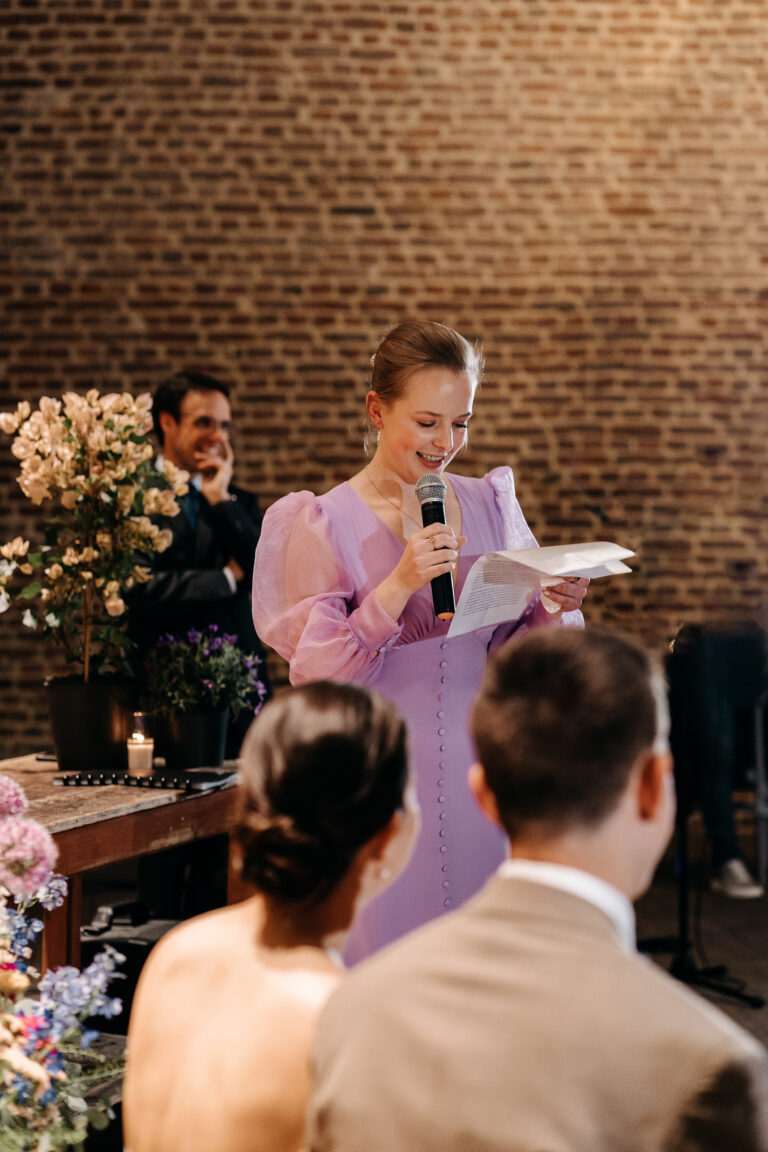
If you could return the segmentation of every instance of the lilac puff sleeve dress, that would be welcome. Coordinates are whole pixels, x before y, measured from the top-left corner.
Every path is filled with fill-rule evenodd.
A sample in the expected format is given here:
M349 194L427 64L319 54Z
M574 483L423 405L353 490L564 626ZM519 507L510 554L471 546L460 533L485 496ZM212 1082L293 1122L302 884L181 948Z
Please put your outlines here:
M274 504L265 515L255 561L253 603L255 627L262 639L289 661L292 684L333 678L371 686L398 706L408 721L411 764L421 808L421 830L412 858L400 878L362 910L354 924L344 958L353 964L403 934L463 903L479 889L505 856L506 838L482 816L467 785L467 773L474 755L467 721L489 652L510 636L553 621L536 597L517 621L475 631L452 640L446 638L449 622L435 619L430 585L411 596L398 622L391 619L372 591L397 566L404 546L346 482L318 498L306 491L289 494ZM466 544L461 551L456 583L457 599L472 563L487 551L527 548L537 544L516 501L512 470L498 467L481 479L449 476L460 506ZM564 624L582 626L581 612L561 616Z

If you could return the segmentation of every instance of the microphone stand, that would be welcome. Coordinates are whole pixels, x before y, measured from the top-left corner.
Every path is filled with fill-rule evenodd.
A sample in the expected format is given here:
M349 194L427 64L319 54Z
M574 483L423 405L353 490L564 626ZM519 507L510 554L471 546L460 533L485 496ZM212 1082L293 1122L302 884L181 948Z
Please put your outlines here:
M695 709L691 705L689 663L695 657L688 650L676 655L673 647L668 663L669 697L672 722L670 737L674 760L677 801L675 828L675 860L678 888L677 912L678 926L677 936L652 938L638 942L638 950L646 954L673 953L669 972L682 982L733 999L750 1007L759 1008L765 1006L765 998L744 989L735 978L729 977L726 965L698 966L692 954L693 948L689 930L689 903L690 881L688 833L688 821L692 805L692 777L689 733L696 720ZM676 661L683 666L674 668Z

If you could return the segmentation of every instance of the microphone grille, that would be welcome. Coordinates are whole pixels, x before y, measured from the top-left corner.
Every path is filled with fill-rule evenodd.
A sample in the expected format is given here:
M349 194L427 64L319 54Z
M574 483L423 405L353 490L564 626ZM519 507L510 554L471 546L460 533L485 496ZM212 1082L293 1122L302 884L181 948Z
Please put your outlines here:
M447 489L445 483L439 474L424 474L418 479L415 490L417 498L420 504L432 502L444 502Z

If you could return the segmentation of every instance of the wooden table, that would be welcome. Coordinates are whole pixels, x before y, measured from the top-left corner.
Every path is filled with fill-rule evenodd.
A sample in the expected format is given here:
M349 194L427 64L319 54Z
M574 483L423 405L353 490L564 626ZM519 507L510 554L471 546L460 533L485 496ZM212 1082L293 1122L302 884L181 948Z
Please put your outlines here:
M239 804L239 789L235 784L208 793L189 794L180 791L116 785L71 787L52 783L59 770L55 763L39 761L33 755L0 761L0 773L11 777L23 787L29 801L29 816L45 825L60 851L55 869L69 878L69 896L60 909L44 914L42 969L67 964L79 966L83 874L91 869L141 856L223 832L229 835L229 862L227 896L229 904L249 894L234 867L233 831Z

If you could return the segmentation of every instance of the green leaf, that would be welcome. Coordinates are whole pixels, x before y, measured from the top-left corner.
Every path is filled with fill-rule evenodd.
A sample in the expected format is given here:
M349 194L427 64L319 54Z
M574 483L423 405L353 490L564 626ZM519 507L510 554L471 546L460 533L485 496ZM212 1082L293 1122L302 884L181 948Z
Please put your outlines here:
M33 599L39 595L42 589L42 584L38 581L33 581L20 591L18 595L20 599L29 600Z
M67 1095L66 1098L67 1105L75 1112L86 1113L88 1110L88 1106L83 1098L74 1096Z
M96 1108L92 1107L88 1109L86 1114L89 1125L96 1131L105 1131L109 1126L109 1119L105 1112Z

